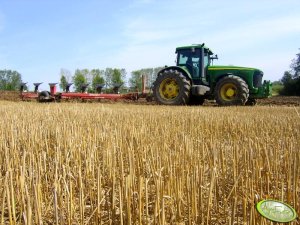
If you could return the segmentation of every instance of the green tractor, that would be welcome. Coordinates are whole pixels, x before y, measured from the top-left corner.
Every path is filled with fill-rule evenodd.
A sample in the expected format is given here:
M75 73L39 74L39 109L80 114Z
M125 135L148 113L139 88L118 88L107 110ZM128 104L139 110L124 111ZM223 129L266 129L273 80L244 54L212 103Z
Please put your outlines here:
M218 59L217 55L213 56L213 52L203 44L197 45L185 46L176 48L177 58L177 65L163 68L158 74L153 86L153 94L155 99L159 104L172 105L184 105L188 104L195 105L202 105L205 99L214 99L218 105L226 106L237 105L255 105L257 99L270 97L271 93L271 84L269 80L262 83L263 72L258 69L253 68L230 66L212 66L213 59Z

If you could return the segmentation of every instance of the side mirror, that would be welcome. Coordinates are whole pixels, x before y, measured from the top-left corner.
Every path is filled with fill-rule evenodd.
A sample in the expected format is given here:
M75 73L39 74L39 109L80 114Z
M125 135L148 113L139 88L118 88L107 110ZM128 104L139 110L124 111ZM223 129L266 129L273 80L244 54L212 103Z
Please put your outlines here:
M216 54L215 56L211 57L209 58L213 60L215 59L218 59L218 55Z
M214 56L209 58L212 60L212 66L213 64L213 60L218 59L218 55L217 54Z

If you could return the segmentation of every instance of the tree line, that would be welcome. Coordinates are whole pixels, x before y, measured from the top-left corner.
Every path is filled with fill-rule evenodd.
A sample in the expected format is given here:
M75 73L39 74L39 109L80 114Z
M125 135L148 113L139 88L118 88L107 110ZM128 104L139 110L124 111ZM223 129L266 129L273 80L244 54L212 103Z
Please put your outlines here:
M68 70L66 69L61 69L60 74L60 87L64 92L68 83L72 83L74 84L74 88L76 92L80 92L81 90L81 86L84 85L88 84L89 85L88 92L92 92L96 89L96 85L104 85L107 87L112 87L112 86L117 84L121 85L125 84L126 73L127 73L125 69L109 68L104 69L106 70L96 69L88 70L90 69L76 69L74 75Z
M89 84L87 91L90 92L95 92L97 85L104 85L105 90L111 90L115 86L122 86L124 90L132 89L141 91L142 87L142 76L144 75L146 79L146 87L151 88L153 82L155 81L157 72L163 68L161 67L154 68L145 68L138 70L132 71L127 84L126 79L127 72L125 69L113 68L106 68L105 70L97 69L76 69L74 75L67 69L61 69L60 74L60 87L64 92L68 83L74 83L74 90L77 92L81 91L82 85Z
M278 81L273 83L273 86L275 86L275 88L278 88L278 93L282 95L295 96L300 96L300 51L297 55L296 53L296 58L293 59L290 66L291 70L287 71L285 71L282 78Z
M9 91L18 90L22 81L22 78L20 73L16 71L10 70L0 70L0 90L7 90Z
M81 86L88 83L88 92L94 92L97 85L104 85L104 88L108 90L112 89L116 85L121 86L125 89L137 89L141 92L142 84L142 76L144 75L146 78L146 87L150 89L154 81L158 72L163 67L157 67L155 68L145 68L138 70L132 71L129 78L128 82L126 82L126 78L127 72L124 68L107 68L103 70L101 69L76 69L73 75L71 71L63 68L60 71L60 81L59 85L61 90L65 91L68 83L73 83L74 91L78 92L81 91ZM19 90L20 86L22 82L22 77L20 73L16 71L10 70L0 70L0 90L14 91Z

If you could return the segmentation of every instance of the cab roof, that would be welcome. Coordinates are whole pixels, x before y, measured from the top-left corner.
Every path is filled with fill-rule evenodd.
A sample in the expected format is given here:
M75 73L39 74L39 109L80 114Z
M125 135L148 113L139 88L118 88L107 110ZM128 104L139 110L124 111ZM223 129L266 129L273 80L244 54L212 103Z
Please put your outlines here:
M194 44L186 46L177 47L176 50L176 54L178 50L188 49L197 48L202 48L206 49L209 54L212 55L213 53L207 46L206 47L204 43L202 44Z

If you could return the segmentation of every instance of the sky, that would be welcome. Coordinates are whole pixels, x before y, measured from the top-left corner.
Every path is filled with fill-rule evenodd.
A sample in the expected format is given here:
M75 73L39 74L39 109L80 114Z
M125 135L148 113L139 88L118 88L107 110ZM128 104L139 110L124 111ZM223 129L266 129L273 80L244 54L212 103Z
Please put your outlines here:
M300 0L161 0L24 0L0 0L0 69L9 69L18 71L22 75L22 79L29 84L36 82L44 82L43 86L50 82L59 82L61 69L69 70L73 75L76 69L104 69L108 67L119 68L126 68L128 78L131 71L146 68L175 64L175 47L184 45L205 43L219 58L214 65L230 65L252 67L261 69L264 73L264 79L274 81L280 79L285 71L290 70L291 60L299 53L300 43Z

